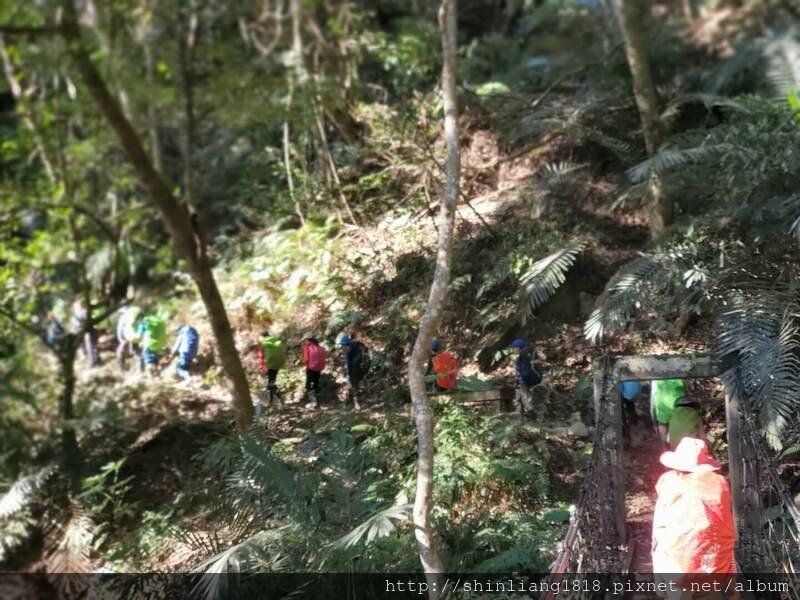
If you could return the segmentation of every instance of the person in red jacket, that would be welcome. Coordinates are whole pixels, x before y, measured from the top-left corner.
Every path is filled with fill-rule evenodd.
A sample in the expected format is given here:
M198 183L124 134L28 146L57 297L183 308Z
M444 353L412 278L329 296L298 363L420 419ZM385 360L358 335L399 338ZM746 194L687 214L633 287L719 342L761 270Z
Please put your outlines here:
M435 385L435 391L441 392L455 389L457 385L459 368L458 361L454 354L449 351L444 349L438 340L432 340L431 345L432 355L430 361L428 371L436 374Z
M696 438L684 437L675 450L663 453L659 461L670 470L660 477L656 485L657 499L653 518L652 549L653 572L657 581L672 581L676 590L691 588L692 584L701 586L708 584L726 589L732 583L737 571L735 559L736 529L732 510L730 486L727 480L717 472L721 467L709 454L705 442ZM668 593L667 598L687 600L692 594Z
M302 349L303 347L303 362L306 368L306 375L305 392L311 408L319 408L318 392L319 386L320 376L325 367L326 361L326 351L319 343L312 333L309 332L303 335Z

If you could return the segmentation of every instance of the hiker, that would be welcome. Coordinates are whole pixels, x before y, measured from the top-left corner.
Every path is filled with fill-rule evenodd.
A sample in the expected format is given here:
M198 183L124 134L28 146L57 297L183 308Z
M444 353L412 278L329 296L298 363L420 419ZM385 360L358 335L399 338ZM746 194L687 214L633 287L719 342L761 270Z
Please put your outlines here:
M636 425L639 421L635 403L641 393L642 389L641 382L634 380L626 380L620 382L618 386L620 397L622 398L623 416L623 435L627 440L630 436L630 429L631 425Z
M166 324L163 318L155 313L151 313L144 316L139 324L138 330L138 334L140 338L142 366L145 373L151 377L158 366L162 353L167 346L166 335Z
M369 352L364 344L351 338L348 335L344 334L339 337L338 344L343 347L344 373L347 384L347 402L352 398L354 410L360 410L360 405L358 399L360 385L370 368L370 361Z
M318 392L321 372L324 370L326 362L326 351L319 343L312 333L308 332L303 336L302 346L303 348L303 362L306 368L306 376L305 391L308 398L310 407L315 409L319 408Z
M668 600L687 600L692 597L691 592L681 593L682 588L690 588L691 584L718 584L725 590L737 572L734 553L736 541L736 531L732 511L730 487L728 481L718 473L720 466L709 454L706 444L700 439L684 437L674 451L663 452L659 460L669 470L660 477L656 485L657 499L653 519L652 542L652 564L656 581L672 581L675 591L667 591Z
M651 382L651 390L650 394L651 404L651 413L660 438L666 445L668 423L676 401L681 397L686 394L686 386L684 380L680 379L667 379L663 380L655 380Z
M172 350L172 357L178 357L175 371L178 377L185 381L190 378L189 370L192 362L197 355L199 344L199 335L196 329L189 325L183 324L178 326L176 330L177 338Z
M65 333L65 329L59 319L55 315L53 311L49 311L46 316L45 334L45 338L50 346L55 346L60 343Z
M428 372L436 374L435 383L435 391L442 392L453 390L456 388L457 384L459 364L456 358L450 351L444 350L441 343L437 340L432 340L431 345L432 356L429 363Z
M287 359L286 350L282 340L270 334L269 330L263 330L261 334L258 346L257 345L259 369L266 379L266 386L261 395L261 399L268 407L274 398L278 408L282 408L282 397L277 389L276 381L279 370L284 367ZM256 417L260 417L262 407L260 401L256 408Z
M126 364L128 356L135 354L135 344L137 337L137 330L138 324L141 314L141 309L135 306L130 305L125 307L121 310L116 329L116 335L118 344L116 354L121 371L126 371Z
M532 388L542 382L542 376L540 371L534 363L534 356L532 350L529 349L524 339L518 338L513 340L510 346L516 350L517 356L515 363L515 375L516 382L515 403L517 407L517 411L520 416L527 414L531 414L533 410L532 393Z
M676 401L668 423L667 441L672 449L676 448L682 439L688 437L700 439L705 441L705 435L699 410L699 403L688 396L684 395Z
M82 350L89 364L89 368L95 368L100 364L97 343L97 334L93 324L84 332L83 339ZM84 328L84 324L87 318L87 309L85 303L81 301L76 301L72 306L72 313L71 324L72 332L77 334Z

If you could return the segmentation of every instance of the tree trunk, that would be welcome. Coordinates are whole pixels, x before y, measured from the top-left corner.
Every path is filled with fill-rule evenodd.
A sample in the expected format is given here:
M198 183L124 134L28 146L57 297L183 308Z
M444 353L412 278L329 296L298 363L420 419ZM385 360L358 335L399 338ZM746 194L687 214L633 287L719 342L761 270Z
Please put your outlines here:
M430 519L430 513L433 490L433 471L434 459L432 410L425 391L424 370L430 351L430 342L438 325L450 278L455 213L459 194L460 168L456 79L457 75L457 41L456 0L444 0L440 9L439 17L442 34L443 65L442 76L442 89L444 112L444 129L447 152L445 171L445 187L439 215L439 231L435 270L427 304L415 343L409 365L409 384L418 436L417 485L413 516L420 560L429 585L429 598L438 598L441 590L441 577L444 567L436 547Z
M195 214L191 213L187 206L177 202L166 180L155 168L143 145L140 137L124 114L119 104L111 94L83 44L72 0L61 0L64 11L63 33L68 43L68 51L97 106L115 132L128 158L148 192L153 203L160 213L178 252L186 259L189 272L196 284L206 308L216 340L222 364L226 374L233 384L233 401L237 427L241 431L245 431L251 423L253 410L248 383L236 348L227 314L208 260L205 239Z
M657 151L663 140L664 130L659 116L656 92L647 55L646 43L648 8L647 0L615 0L617 13L625 44L626 54L632 78L633 90L640 117L647 152L649 156ZM660 235L673 218L674 207L672 201L663 195L660 182L657 177L651 179L650 192L651 201L650 210L650 227L653 237Z
M196 142L196 123L194 101L194 52L196 40L198 21L197 14L191 11L187 18L186 31L180 31L179 56L182 92L184 104L183 167L184 201L192 207L195 199L194 188L194 150Z
M82 457L74 428L70 422L74 417L73 401L75 388L75 382L74 363L79 343L83 340L84 335L81 333L69 338L65 341L65 348L59 358L62 388L59 400L59 413L62 431L62 466L69 483L71 494L80 494L83 464Z
M150 148L154 167L158 172L163 172L162 154L158 126L158 115L155 107L155 103L149 103L147 111L148 127L148 133L150 140ZM156 85L155 70L155 66L152 48L149 39L145 39L142 44L145 58L146 77L148 85L154 90Z

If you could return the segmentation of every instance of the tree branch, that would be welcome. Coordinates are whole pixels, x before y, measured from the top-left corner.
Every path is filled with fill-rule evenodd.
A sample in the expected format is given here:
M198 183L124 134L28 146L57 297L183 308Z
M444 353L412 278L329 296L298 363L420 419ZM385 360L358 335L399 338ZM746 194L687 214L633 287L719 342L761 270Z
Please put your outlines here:
M13 313L7 310L2 306L0 306L0 317L4 317L14 325L24 330L38 338L41 341L49 348L55 352L54 348L48 342L45 334L31 324L21 320Z
M34 26L20 26L9 24L0 24L0 34L14 36L38 36L55 35L61 33L61 27L56 25Z

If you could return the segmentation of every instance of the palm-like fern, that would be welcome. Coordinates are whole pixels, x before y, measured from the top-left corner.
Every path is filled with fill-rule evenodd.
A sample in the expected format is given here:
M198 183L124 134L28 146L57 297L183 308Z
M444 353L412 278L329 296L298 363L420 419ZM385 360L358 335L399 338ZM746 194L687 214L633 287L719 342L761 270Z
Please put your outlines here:
M786 424L797 412L800 388L800 306L793 303L783 305L773 297L749 295L738 292L730 297L718 320L719 332L719 354L736 359L742 389L738 391L760 415L761 424L769 434L767 438L773 447L780 447L782 433Z
M565 281L567 272L572 266L577 258L587 245L583 242L575 242L557 251L534 263L528 271L522 275L521 280L524 310L523 315L523 322L533 315L533 311L547 301Z
M584 336L593 343L599 343L605 332L623 326L628 322L633 312L641 302L647 292L646 288L660 273L659 265L653 258L646 256L640 256L620 269L610 280L601 296L597 299L595 307L584 326Z
M401 504L392 506L370 517L355 528L350 532L333 543L331 548L338 549L349 548L358 545L362 540L367 544L378 538L388 535L395 531L395 522L406 522L414 505L410 504Z
M559 186L569 182L575 174L580 172L586 169L588 165L585 163L579 163L569 160L561 160L563 161L553 162L545 164L542 170L542 179L550 186Z
M628 177L634 182L638 183L646 180L653 172L663 173L688 164L712 159L733 148L728 144L713 144L687 148L664 147L651 157L630 168L627 172Z

